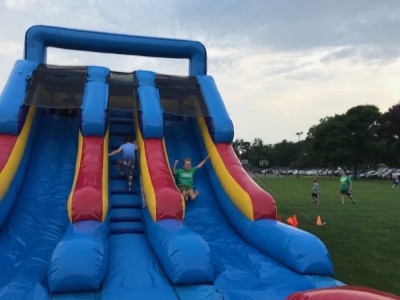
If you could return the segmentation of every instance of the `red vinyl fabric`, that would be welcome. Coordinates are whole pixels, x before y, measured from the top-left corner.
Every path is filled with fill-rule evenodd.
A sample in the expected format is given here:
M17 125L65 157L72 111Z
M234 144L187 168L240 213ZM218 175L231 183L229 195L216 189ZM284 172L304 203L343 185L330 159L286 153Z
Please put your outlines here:
M158 139L146 139L144 142L146 154L146 159L150 178L154 189L156 202L156 221L167 219L183 220L184 214L184 209L182 201L182 197L175 184L170 169L165 167L168 163L166 157L162 140Z
M102 188L104 139L101 137L90 136L83 138L82 147L80 167L72 197L71 210L71 219L72 223L85 220L93 220L102 221L103 211L103 201Z
M10 156L18 137L19 136L7 134L0 134L0 172L2 171L8 160Z
M263 219L267 218L270 219L276 219L276 206L273 197L268 194L257 185L250 177L243 168L232 147L230 143L219 143L215 145L217 150L227 170L230 174L242 188L244 190L248 193L252 201L253 209L254 220Z

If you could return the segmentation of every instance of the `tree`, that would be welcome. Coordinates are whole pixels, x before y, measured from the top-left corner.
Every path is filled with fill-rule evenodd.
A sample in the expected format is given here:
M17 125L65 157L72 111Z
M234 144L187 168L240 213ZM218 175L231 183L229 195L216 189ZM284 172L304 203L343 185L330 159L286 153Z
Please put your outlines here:
M344 115L336 115L333 117L328 117L321 119L319 124L311 127L307 135L307 140L310 141L312 149L318 158L326 163L328 167L333 168L344 164L348 164L351 160L351 156L348 151L347 146L350 142L348 135L346 134L347 130Z
M242 159L248 159L250 150L250 143L245 141L242 139L235 139L237 140L233 141L232 146L237 156L238 157Z
M296 144L292 142L288 142L287 140L283 140L282 142L275 144L273 148L274 150L274 154L277 166L289 166L295 162L297 166L297 157L298 149Z
M360 105L352 108L346 112L346 121L349 134L351 134L351 138L350 151L352 156L354 169L355 173L357 173L358 167L363 163L374 158L375 141L374 136L374 126L379 122L381 115L378 108L373 105Z
M382 114L380 122L375 128L376 130L376 137L381 145L379 153L381 158L384 163L391 165L399 165L400 161L399 162L398 154L400 150L400 103L391 107L386 113Z
M373 158L374 148L374 125L378 123L380 119L380 113L378 107L371 105L361 105L349 109L345 114L332 117L327 117L321 120L320 124L312 127L309 131L307 137L311 144L314 151L322 161L325 161L332 168L338 166L342 166L353 167L356 173L360 164Z
M259 161L262 160L269 160L271 164L273 160L273 154L271 150L272 145L264 145L263 141L261 139L257 138L256 139L255 138L251 144L251 146L249 152L249 159L250 163L254 166L259 166Z

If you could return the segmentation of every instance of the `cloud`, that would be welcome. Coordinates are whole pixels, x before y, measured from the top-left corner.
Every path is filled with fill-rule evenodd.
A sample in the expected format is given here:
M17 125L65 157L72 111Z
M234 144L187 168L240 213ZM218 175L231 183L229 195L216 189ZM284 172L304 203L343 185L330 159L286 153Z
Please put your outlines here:
M206 45L208 59L208 74L214 77L216 84L235 125L235 137L247 139L260 138L269 144L285 139L296 141L297 137L294 133L300 131L306 132L322 118L337 113L343 113L353 106L366 103L377 104L383 110L398 102L400 97L399 74L400 37L397 32L400 24L400 2L396 0L337 0L266 1L252 0L166 0L162 1L150 0L83 1L58 0L57 5L47 0L7 0L0 3L0 25L3 29L0 33L0 88L4 85L15 61L22 58L25 32L29 27L37 24L131 35L196 40ZM140 69L150 70L165 74L188 75L188 61L168 59L82 52L50 48L48 52L48 62L53 64L94 65L106 66L115 71L129 72Z
M399 57L400 49L399 45L393 45L392 47L384 48L382 46L370 45L363 45L361 46L351 46L343 47L333 51L325 56L321 58L321 63L325 63L329 64L339 60L348 60L356 63L360 62L364 63L381 64L389 64L395 61Z

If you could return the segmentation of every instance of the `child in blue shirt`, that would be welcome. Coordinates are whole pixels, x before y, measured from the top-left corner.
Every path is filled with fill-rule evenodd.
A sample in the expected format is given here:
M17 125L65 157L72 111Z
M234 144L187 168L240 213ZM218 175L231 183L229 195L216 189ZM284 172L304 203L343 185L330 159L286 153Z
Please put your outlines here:
M124 143L117 149L108 154L108 157L112 156L119 153L122 153L122 157L117 160L117 165L121 176L124 176L124 166L127 170L128 186L128 190L131 191L132 185L133 175L133 171L135 164L136 154L136 150L138 149L136 141L130 136L126 136L124 139Z

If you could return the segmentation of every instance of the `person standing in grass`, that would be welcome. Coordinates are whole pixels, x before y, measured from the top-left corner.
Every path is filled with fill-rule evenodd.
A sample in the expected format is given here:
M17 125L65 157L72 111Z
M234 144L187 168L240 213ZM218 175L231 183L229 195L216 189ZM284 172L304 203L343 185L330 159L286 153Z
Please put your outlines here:
M319 205L320 193L320 188L317 176L315 176L313 181L314 181L312 188L312 198L315 204Z
M395 176L393 180L392 189L396 188L397 190L399 185L399 180L398 176Z
M341 178L340 176L340 197L342 205L344 205L344 197L345 195L349 197L352 201L353 204L356 204L356 200L353 198L352 193L352 183L351 176L348 176L346 170L342 169L340 171Z

